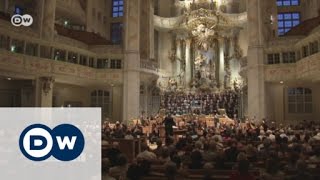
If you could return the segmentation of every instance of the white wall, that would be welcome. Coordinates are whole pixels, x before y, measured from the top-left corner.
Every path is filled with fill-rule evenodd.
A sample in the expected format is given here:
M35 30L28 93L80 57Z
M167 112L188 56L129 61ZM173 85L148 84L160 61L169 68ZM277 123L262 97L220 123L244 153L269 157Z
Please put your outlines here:
M66 104L66 102L80 102L82 105L82 107L89 107L91 106L91 102L90 93L91 93L90 89L85 88L83 87L71 85L56 83L55 83L53 87L53 96L55 96L55 102L54 106L59 107L60 107Z
M279 124L280 123L286 124L287 123L297 123L303 120L316 120L314 121L320 120L320 93L316 93L320 91L320 84L314 83L300 83L295 83L282 84L278 83L267 83L266 88L266 99L267 115L268 119L272 120ZM312 89L313 111L311 114L292 114L288 113L288 103L287 88L290 87L304 87Z

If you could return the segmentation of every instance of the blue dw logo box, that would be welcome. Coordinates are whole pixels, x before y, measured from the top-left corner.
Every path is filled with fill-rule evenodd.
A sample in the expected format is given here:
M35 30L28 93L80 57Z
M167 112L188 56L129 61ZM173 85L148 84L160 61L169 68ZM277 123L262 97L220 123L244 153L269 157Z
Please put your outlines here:
M53 129L51 129L47 126L42 124L33 124L24 129L20 136L19 141L20 150L25 157L33 161L43 161L47 159L52 156L61 161L71 161L79 157L83 150L84 149L85 141L84 137L81 131L76 126L69 124L62 124L57 126Z

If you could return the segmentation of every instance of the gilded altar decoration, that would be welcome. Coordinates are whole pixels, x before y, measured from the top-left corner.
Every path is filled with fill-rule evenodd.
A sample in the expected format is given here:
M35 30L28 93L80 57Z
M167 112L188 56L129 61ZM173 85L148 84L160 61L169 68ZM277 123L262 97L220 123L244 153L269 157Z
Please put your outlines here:
M192 31L192 35L195 37L195 41L198 49L205 50L203 51L208 51L212 38L215 34L214 28L215 26L214 24L213 26L208 28L206 25L202 24L200 24Z
M167 75L168 78L164 80L168 84L165 91L188 91L191 93L195 91L212 91L228 89L232 87L233 80L239 76L240 59L242 58L243 54L242 50L239 45L239 39L238 37L243 25L247 22L247 13L232 14L224 13L222 9L226 2L222 0L187 0L185 1L176 1L176 7L180 9L180 15L173 17L164 17L154 16L154 25L157 30L167 32L171 34L175 42L171 50L168 51L168 58L172 64L172 73Z

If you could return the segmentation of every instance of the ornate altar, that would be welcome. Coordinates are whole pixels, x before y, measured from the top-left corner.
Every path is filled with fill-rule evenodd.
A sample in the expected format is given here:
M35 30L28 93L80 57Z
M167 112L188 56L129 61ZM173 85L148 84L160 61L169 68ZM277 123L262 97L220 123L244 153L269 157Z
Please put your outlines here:
M231 88L235 79L240 79L239 72L240 63L239 60L242 56L242 50L239 45L238 39L239 33L242 27L247 21L247 13L235 14L227 14L222 11L224 5L222 1L204 0L182 1L177 0L175 4L177 9L181 9L181 15L176 17L169 18L154 16L154 24L156 29L170 32L175 38L175 48L169 52L168 57L174 65L174 73L168 77L158 80L163 82L167 81L168 85L164 89L168 91L176 92L180 90L185 91L212 91L223 90L227 88Z

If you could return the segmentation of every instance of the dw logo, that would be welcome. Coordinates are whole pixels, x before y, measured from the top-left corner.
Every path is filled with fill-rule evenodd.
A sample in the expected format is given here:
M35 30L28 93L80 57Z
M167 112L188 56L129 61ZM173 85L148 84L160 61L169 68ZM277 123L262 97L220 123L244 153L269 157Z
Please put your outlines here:
M31 15L27 14L23 15L16 14L11 17L11 21L12 25L16 26L18 27L22 25L24 26L28 26L32 25L33 21L33 19Z
M76 127L70 124L62 124L57 126L52 130L48 127L42 124L33 124L24 129L20 136L19 143L20 149L24 156L31 160L36 161L42 161L47 159L52 155L57 159L61 161L70 161L76 159L82 152L84 148L85 141L82 132Z

